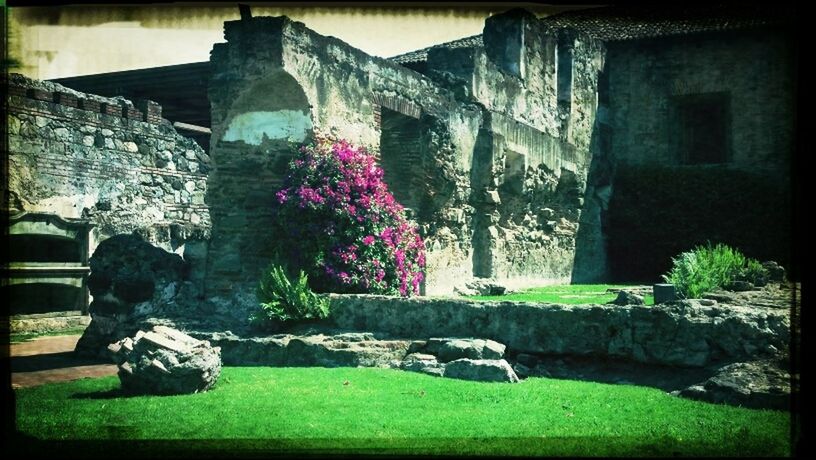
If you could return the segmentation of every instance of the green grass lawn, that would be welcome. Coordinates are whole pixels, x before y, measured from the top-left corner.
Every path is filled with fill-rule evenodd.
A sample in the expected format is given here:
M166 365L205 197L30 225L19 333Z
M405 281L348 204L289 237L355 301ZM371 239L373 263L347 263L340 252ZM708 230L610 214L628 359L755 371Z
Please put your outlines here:
M364 368L300 368L226 367L215 389L201 394L178 396L122 396L117 377L88 379L16 390L17 428L25 435L47 440L93 440L109 442L119 455L134 453L134 446L166 454L168 448L239 455L272 450L305 452L413 454L622 456L637 455L696 455L785 456L790 454L790 424L789 413L716 405L677 398L653 388L538 378L531 378L517 384L468 382L388 369ZM160 444L141 443L137 440L166 440ZM103 453L106 447L86 453Z
M615 299L618 294L605 292L610 288L624 288L629 286L623 285L610 285L606 284L588 285L575 284L573 285L554 285L534 288L515 293L498 296L474 296L469 298L479 300L505 300L550 303L575 304L602 304L607 303ZM648 305L654 305L654 297L650 295L644 297L644 302Z

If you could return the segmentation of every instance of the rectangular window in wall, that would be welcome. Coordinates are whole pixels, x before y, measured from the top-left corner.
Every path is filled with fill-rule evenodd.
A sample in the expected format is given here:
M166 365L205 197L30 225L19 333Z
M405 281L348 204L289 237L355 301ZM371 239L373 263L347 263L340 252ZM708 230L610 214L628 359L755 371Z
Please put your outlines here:
M557 91L557 99L559 108L569 111L571 108L571 100L572 96L571 92L573 83L573 43L567 36L560 36L557 43L556 52L556 69Z
M707 93L675 97L674 102L676 117L676 126L672 129L678 134L677 143L680 162L684 164L714 164L725 163L730 160L729 132L730 122L730 98L728 93Z

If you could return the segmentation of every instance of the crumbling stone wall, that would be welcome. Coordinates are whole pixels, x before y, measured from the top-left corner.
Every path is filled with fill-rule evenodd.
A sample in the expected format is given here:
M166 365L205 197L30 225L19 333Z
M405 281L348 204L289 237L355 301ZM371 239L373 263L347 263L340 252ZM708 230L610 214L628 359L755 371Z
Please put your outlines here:
M471 212L468 205L472 153L481 119L480 108L455 100L452 94L421 75L380 58L372 57L334 38L320 36L299 23L283 18L260 17L224 23L227 43L216 45L212 53L213 73L210 83L210 98L213 109L213 165L208 202L212 205L213 235L208 272L208 296L229 298L249 305L262 268L269 262L269 240L275 236L266 233L275 191L283 177L291 152L287 144L307 141L315 131L327 132L379 151L382 138L400 133L382 133L383 112L400 115L417 136L411 161L396 161L411 166L407 171L389 171L386 163L386 178L397 173L410 187L412 214L419 219L422 233L429 247L428 272L436 273L438 280L471 276ZM270 117L264 132L250 126L243 137L229 136L246 116ZM248 96L267 86L275 89L256 99ZM284 101L283 94L298 96ZM279 130L268 129L278 122ZM284 127L299 126L295 132Z
M494 340L506 345L510 353L591 356L602 359L617 358L644 363L688 367L697 367L767 358L786 353L790 342L790 311L783 296L777 305L766 300L755 302L732 299L720 303L709 300L685 300L673 303L649 306L568 305L516 302L478 302L465 299L427 298L396 299L383 296L331 294L330 322L339 329L383 332L393 337L477 337Z
M451 89L462 98L475 101L483 107L484 120L479 144L474 152L470 202L475 211L473 275L502 279L516 285L568 282L575 276L576 236L581 220L592 223L599 220L600 209L595 202L585 203L588 173L593 157L590 147L595 127L598 77L604 61L603 43L572 30L552 30L523 9L490 17L485 23L482 46L452 49L441 47L429 49L426 72L440 84ZM582 238L582 244L593 247L594 271L583 270L580 276L588 281L603 279L605 261L601 231L595 231ZM571 75L566 94L559 94L558 82L559 68ZM559 47L567 47L568 60L558 63Z
M575 240L591 156L589 146L595 117L597 74L604 62L601 43L573 32L565 39L528 13L517 11L492 17L485 26L484 45L453 50L431 49L424 75L353 48L332 37L324 37L287 18L256 17L224 23L226 43L214 45L209 93L212 106L214 170L208 199L213 217L213 236L208 265L208 296L230 298L249 305L262 268L268 263L272 199L292 154L287 144L308 141L315 132L327 132L380 151L386 179L416 219L428 248L425 293L450 293L455 283L475 276L499 278L525 284L569 281L575 255ZM566 106L556 96L556 48L558 43L570 43L570 70L583 75L574 78Z
M196 262L196 270L203 274L204 254L210 227L210 216L205 200L210 158L195 142L178 134L168 121L161 119L161 106L145 100L137 104L122 98L107 98L78 92L53 83L32 80L12 73L9 77L8 118L8 178L4 191L10 212L25 211L54 213L67 218L85 218L95 225L92 231L90 247L91 253L100 242L115 235L136 232L152 243L168 251L175 251Z

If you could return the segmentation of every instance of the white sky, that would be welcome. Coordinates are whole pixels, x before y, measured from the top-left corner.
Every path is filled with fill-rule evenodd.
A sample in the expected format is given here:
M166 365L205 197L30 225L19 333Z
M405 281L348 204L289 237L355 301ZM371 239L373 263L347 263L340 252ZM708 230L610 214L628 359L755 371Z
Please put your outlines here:
M45 79L194 62L207 61L213 44L223 41L222 22L239 18L238 8L234 4L190 5L171 5L43 7L39 8L9 7L9 49L11 55L22 63L22 67L11 70L38 79ZM482 32L485 17L519 5L530 8L541 16L559 11L558 7L550 7L532 4L479 4L479 8L466 4L435 8L355 7L309 6L306 2L300 6L280 7L252 6L253 16L275 16L283 14L301 22L321 34L335 36L372 55L387 57Z

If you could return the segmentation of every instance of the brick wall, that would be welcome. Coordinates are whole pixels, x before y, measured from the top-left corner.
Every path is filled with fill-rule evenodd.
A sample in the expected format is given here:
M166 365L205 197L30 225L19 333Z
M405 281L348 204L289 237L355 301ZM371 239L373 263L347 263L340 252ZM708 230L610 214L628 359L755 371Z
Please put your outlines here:
M139 231L153 242L169 250L177 250L186 239L207 238L211 219L205 200L210 159L195 142L178 134L167 121L161 120L161 106L151 101L132 102L122 98L107 98L77 92L56 84L32 80L13 74L9 76L8 115L9 176L5 188L8 212L24 211L51 212L63 217L86 218L95 224L91 245L93 250L100 241L117 234Z

